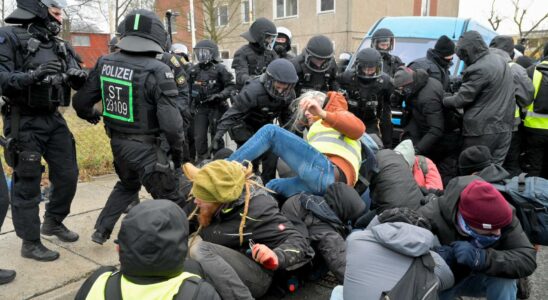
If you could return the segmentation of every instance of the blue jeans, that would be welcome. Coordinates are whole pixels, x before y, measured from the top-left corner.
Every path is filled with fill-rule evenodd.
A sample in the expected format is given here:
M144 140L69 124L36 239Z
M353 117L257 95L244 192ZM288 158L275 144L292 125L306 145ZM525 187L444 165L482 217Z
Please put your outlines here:
M440 293L440 300L450 299L454 299L459 296L482 297L486 297L487 300L515 300L517 291L517 280L488 276L484 274L473 274L463 279L453 287Z
M289 197L301 192L305 192L317 195L324 195L328 186L334 183L334 166L325 155L319 152L300 137L276 125L268 124L259 129L251 138L231 155L228 160L242 162L246 160L252 161L264 153L269 150L284 161L297 175L296 177L273 179L266 184L266 187L286 197Z

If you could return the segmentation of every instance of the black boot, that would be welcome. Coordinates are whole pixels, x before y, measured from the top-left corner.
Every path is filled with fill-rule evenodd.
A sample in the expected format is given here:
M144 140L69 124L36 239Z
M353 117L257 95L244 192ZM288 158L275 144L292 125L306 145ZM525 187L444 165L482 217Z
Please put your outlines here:
M23 245L21 251L21 255L26 258L34 259L40 261L51 261L55 260L59 257L59 253L48 249L42 244L40 240L36 241L23 241Z
M92 238L92 241L101 245L105 243L110 237L110 233L104 233L97 230L92 234L91 240Z
M16 272L13 270L0 269L0 285L8 283L14 280L16 276Z
M54 235L58 237L61 241L66 242L73 242L77 241L79 237L77 233L71 231L60 222L56 221L55 219L45 217L43 225L42 223L41 232L43 235L50 236Z

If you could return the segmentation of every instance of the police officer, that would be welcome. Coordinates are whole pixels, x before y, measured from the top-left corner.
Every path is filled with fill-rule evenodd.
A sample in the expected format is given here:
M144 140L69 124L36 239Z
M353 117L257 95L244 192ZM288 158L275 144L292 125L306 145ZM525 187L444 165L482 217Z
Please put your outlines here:
M380 117L384 108L384 103L388 102L393 91L393 87L389 76L382 72L383 64L381 55L377 50L370 48L366 48L358 51L353 69L346 71L339 76L340 80L341 88L346 91L347 100L350 112L359 117L366 126L366 132L376 134L380 136L380 129L379 127Z
M238 147L242 145L257 131L263 126L273 122L277 117L280 124L286 124L289 120L290 116L289 105L295 98L294 88L298 78L294 67L287 59L275 59L267 68L266 72L258 78L248 81L238 95L233 98L233 104L223 115L217 126L217 132L213 140L213 149L215 150L220 148L222 137L228 131L232 139L237 143ZM277 158L268 152L262 158L263 165L261 177L265 183L274 178L275 176ZM257 167L258 159L253 165Z
M291 51L292 33L288 28L284 27L277 27L277 32L278 34L276 38L276 42L274 46L274 50L277 54L279 58L291 59L295 57L294 53Z
M2 108L5 135L14 141L7 156L9 165L14 168L12 203L12 215L16 233L23 241L21 252L23 257L44 261L51 261L59 258L59 253L46 248L40 241L40 232L45 235L54 235L64 242L75 242L79 236L65 227L62 222L70 212L70 206L76 190L78 174L74 139L57 107L69 105L71 88L79 89L85 81L87 75L80 67L75 51L64 41L57 37L61 29L63 9L66 4L63 0L19 0L15 11L5 19L5 23L20 24L19 26L8 26L0 29L0 84L9 104ZM49 178L53 186L50 202L46 206L44 222L40 231L39 209L41 176L44 168L41 164L42 156L49 165Z
M400 58L390 53L395 48L395 38L393 32L386 28L380 28L373 33L371 44L371 48L378 50L381 54L383 61L383 72L387 74L392 78L399 66L404 65ZM389 101L383 103L384 108L382 112L380 124L381 132L383 136L382 139L383 143L386 148L391 148L392 145L393 127L391 120L391 106Z
M325 92L339 89L338 83L336 82L337 66L333 55L334 51L332 42L329 38L323 35L316 35L309 40L305 49L300 55L291 60L297 72L299 79L295 89L297 97L306 91L313 90Z
M181 43L175 43L171 45L170 52L179 56L184 60L183 64L187 64L190 62L188 48L187 46Z
M190 79L189 79L192 98L196 113L194 119L194 138L198 157L198 161L211 158L208 152L208 127L212 138L215 135L217 122L228 108L227 99L235 88L234 83L234 77L221 62L219 55L218 47L212 40L202 40L195 45L193 53L196 64L190 68Z
M248 79L261 75L266 69L270 62L277 58L277 54L273 49L276 40L277 32L276 26L269 20L265 18L259 18L251 25L248 31L240 35L250 43L241 47L235 52L232 67L235 71L236 75L236 86L240 90Z
M78 116L94 124L99 121L100 115L94 108L94 104L102 100L104 121L107 134L111 139L115 169L120 179L115 186L97 220L92 240L97 243L102 244L108 239L116 222L123 211L138 195L142 184L155 200L159 198L172 200L182 206L185 198L180 188L180 182L173 165L181 165L183 134L183 122L176 103L178 92L174 74L169 67L155 58L158 53L163 53L166 44L167 34L162 23L155 14L148 10L138 9L128 14L124 22L125 30L118 45L120 51L100 58L83 88L75 95L73 104ZM166 140L170 149L167 153L160 145L159 140Z

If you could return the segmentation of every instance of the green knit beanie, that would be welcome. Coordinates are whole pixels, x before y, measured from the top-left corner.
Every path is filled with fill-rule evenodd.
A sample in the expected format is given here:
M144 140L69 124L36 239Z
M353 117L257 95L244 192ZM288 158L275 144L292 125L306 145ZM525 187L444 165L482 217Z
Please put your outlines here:
M216 160L207 164L200 169L189 163L184 164L183 170L186 177L193 182L191 193L197 198L206 202L227 203L235 201L241 196L246 179L244 169L240 163L234 161Z

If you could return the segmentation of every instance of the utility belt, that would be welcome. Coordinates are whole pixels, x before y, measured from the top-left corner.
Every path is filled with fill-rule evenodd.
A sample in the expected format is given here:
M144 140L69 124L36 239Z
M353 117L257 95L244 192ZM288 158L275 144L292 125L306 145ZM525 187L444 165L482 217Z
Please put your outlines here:
M341 182L346 184L348 182L346 177L344 173L336 164L332 163L332 164L334 168L334 181L337 182Z
M107 136L112 139L118 139L134 141L149 144L155 145L158 141L158 137L156 135L152 134L139 134L121 133L116 131L109 128L106 129Z

